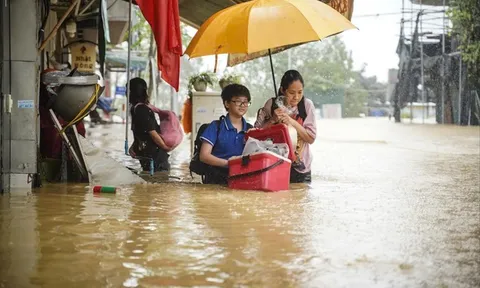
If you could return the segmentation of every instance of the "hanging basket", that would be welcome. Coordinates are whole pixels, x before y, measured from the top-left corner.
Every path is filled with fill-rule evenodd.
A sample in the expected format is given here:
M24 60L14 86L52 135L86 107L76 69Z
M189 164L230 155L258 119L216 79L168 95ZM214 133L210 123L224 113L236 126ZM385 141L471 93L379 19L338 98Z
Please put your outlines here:
M234 82L223 79L222 78L219 82L219 86L220 86L222 90L227 86L234 83Z
M200 80L196 80L194 83L194 89L198 92L205 92L207 88L207 83L204 81Z

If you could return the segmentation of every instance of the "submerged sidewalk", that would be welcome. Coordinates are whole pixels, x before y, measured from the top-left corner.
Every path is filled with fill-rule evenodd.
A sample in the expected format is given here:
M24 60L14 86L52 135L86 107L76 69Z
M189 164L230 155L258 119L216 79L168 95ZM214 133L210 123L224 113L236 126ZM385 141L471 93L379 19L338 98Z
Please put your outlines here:
M96 125L91 128L89 123L86 128L87 132L86 138L94 145L102 149L111 157L117 161L120 165L140 171L141 167L137 159L135 159L128 155L125 155L124 146L125 148L125 124L108 124ZM191 150L190 134L184 136L183 142L173 151L170 154L170 163L171 165L170 178L165 177L165 173L153 177L153 182L163 182L168 180L172 181L193 182L200 182L200 177L191 178L188 166L191 158ZM133 135L129 129L128 143L129 147L133 142Z

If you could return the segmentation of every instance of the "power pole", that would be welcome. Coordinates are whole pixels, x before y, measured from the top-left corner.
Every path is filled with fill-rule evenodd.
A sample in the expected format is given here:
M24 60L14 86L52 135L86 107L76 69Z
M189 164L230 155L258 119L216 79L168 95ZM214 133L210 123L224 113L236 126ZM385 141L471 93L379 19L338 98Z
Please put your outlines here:
M442 74L441 81L441 110L441 123L444 124L445 113L445 109L444 105L445 101L445 12L445 0L443 0L443 8L444 12L443 15L443 19L442 46L442 67L441 76Z

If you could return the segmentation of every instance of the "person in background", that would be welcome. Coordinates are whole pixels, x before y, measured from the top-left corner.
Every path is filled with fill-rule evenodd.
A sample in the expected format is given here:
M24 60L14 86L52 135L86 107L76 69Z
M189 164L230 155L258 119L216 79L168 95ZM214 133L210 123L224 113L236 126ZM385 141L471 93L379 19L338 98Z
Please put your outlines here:
M134 136L134 142L128 151L132 157L138 158L142 167L143 171L150 171L150 159L154 159L154 171L169 171L170 167L168 160L169 158L169 148L160 135L160 127L156 120L154 112L150 109L147 91L147 83L142 79L137 77L130 80L127 89L130 89L130 103L132 106L130 111L132 119L132 124L131 128Z
M255 128L266 128L273 124L282 123L292 127L296 130L297 134L295 151L296 159L292 164L290 183L300 183L311 182L311 172L312 154L309 146L314 143L316 136L316 129L315 108L313 102L309 99L305 98L303 94L304 88L304 82L303 78L299 72L295 70L289 70L282 76L278 97L267 100L263 108L259 110L255 124ZM280 105L278 105L280 99Z
M228 179L228 159L234 156L242 155L243 149L245 145L244 137L247 130L253 126L249 125L243 116L246 114L251 103L251 97L248 88L239 84L230 84L223 89L221 95L224 106L227 111L227 115L220 120L210 123L201 136L202 144L200 151L200 161L210 166L205 176L204 184L226 184Z

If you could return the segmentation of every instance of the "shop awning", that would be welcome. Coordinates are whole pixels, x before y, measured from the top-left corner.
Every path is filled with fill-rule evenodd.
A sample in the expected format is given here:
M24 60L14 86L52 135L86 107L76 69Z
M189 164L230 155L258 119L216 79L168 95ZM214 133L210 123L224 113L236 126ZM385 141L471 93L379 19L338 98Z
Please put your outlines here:
M106 51L106 57L105 62L107 69L112 70L125 70L127 65L127 51ZM149 58L135 55L132 52L131 57L131 61L130 66L131 70L145 70L147 67L148 59Z
M193 27L199 28L208 18L217 12L233 5L250 1L248 0L179 0L179 9L181 21ZM336 9L346 16L349 19L351 19L353 8L353 4L354 0L343 0L329 1L323 0L322 2L330 3ZM135 4L134 0L131 2Z

